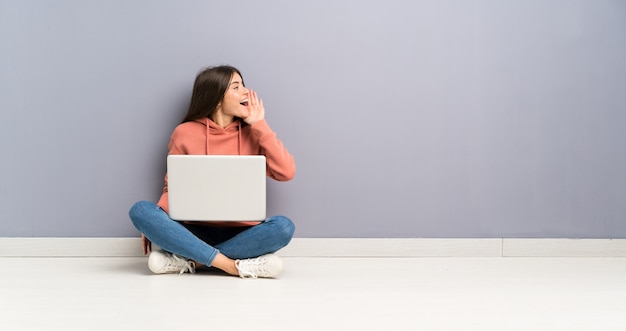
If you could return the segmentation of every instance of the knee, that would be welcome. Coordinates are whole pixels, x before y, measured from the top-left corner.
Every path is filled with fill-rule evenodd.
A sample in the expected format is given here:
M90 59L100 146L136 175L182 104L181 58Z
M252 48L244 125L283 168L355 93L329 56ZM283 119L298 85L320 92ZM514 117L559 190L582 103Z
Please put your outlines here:
M152 209L153 210L156 205L154 203L147 201L139 201L132 206L129 211L129 216L135 227L140 227L142 223L149 219L148 215Z
M293 237L295 230L295 226L293 222L288 218L284 216L274 216L270 218L272 219L271 220L274 224L276 228L277 234L279 234L284 237L290 239Z

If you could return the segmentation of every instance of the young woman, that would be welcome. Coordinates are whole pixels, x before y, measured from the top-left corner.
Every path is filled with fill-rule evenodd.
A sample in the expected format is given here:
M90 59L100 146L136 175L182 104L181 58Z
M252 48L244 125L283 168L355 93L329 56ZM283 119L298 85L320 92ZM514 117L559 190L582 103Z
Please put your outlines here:
M281 273L283 265L279 257L272 254L289 243L294 233L294 224L285 216L275 216L256 222L196 222L190 223L174 221L168 215L168 191L166 174L163 192L158 202L140 201L133 205L128 214L136 228L141 232L144 254L150 253L148 265L153 273L193 273L197 267L203 265L218 268L229 274L245 278L274 277ZM196 78L188 111L182 123L175 128L169 141L169 154L265 155L267 164L267 175L275 180L284 181L292 179L296 173L294 159L266 122L263 102L254 91L246 88L241 74L235 67L219 66L202 70ZM151 243L158 245L164 251L151 251Z

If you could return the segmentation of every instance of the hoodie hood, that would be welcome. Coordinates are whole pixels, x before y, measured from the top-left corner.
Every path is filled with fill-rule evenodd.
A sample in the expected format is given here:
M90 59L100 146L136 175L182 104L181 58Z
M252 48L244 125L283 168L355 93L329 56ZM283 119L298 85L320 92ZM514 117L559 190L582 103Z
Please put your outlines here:
M222 136L227 139L228 136L237 136L237 155L241 155L241 121L238 119L235 120L225 128L223 128L219 125L208 118L201 118L194 121L204 125L206 129L206 134L205 138L206 146L206 155L210 155L210 139L213 135L213 137L218 138L217 136Z

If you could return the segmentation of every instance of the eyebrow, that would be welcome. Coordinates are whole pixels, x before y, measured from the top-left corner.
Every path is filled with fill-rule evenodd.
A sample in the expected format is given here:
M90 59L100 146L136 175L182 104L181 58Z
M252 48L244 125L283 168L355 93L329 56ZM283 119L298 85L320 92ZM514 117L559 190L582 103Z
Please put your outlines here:
M229 86L234 84L238 84L236 83L241 84L241 82L239 81L234 81L230 83Z

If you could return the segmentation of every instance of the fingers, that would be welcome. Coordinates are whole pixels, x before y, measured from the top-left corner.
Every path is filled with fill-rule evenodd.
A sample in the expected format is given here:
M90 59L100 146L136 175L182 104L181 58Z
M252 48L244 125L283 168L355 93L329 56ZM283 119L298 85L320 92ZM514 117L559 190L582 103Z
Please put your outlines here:
M248 91L249 115L243 120L249 124L253 124L263 119L264 119L264 107L262 99L259 98L257 93L253 90L249 89Z
M151 241L149 240L142 234L142 243L143 251L144 255L149 254L147 253L151 252Z
M253 90L249 90L249 99L250 105L256 108L260 104L262 104L262 100L260 103L260 99L258 97L257 93Z

